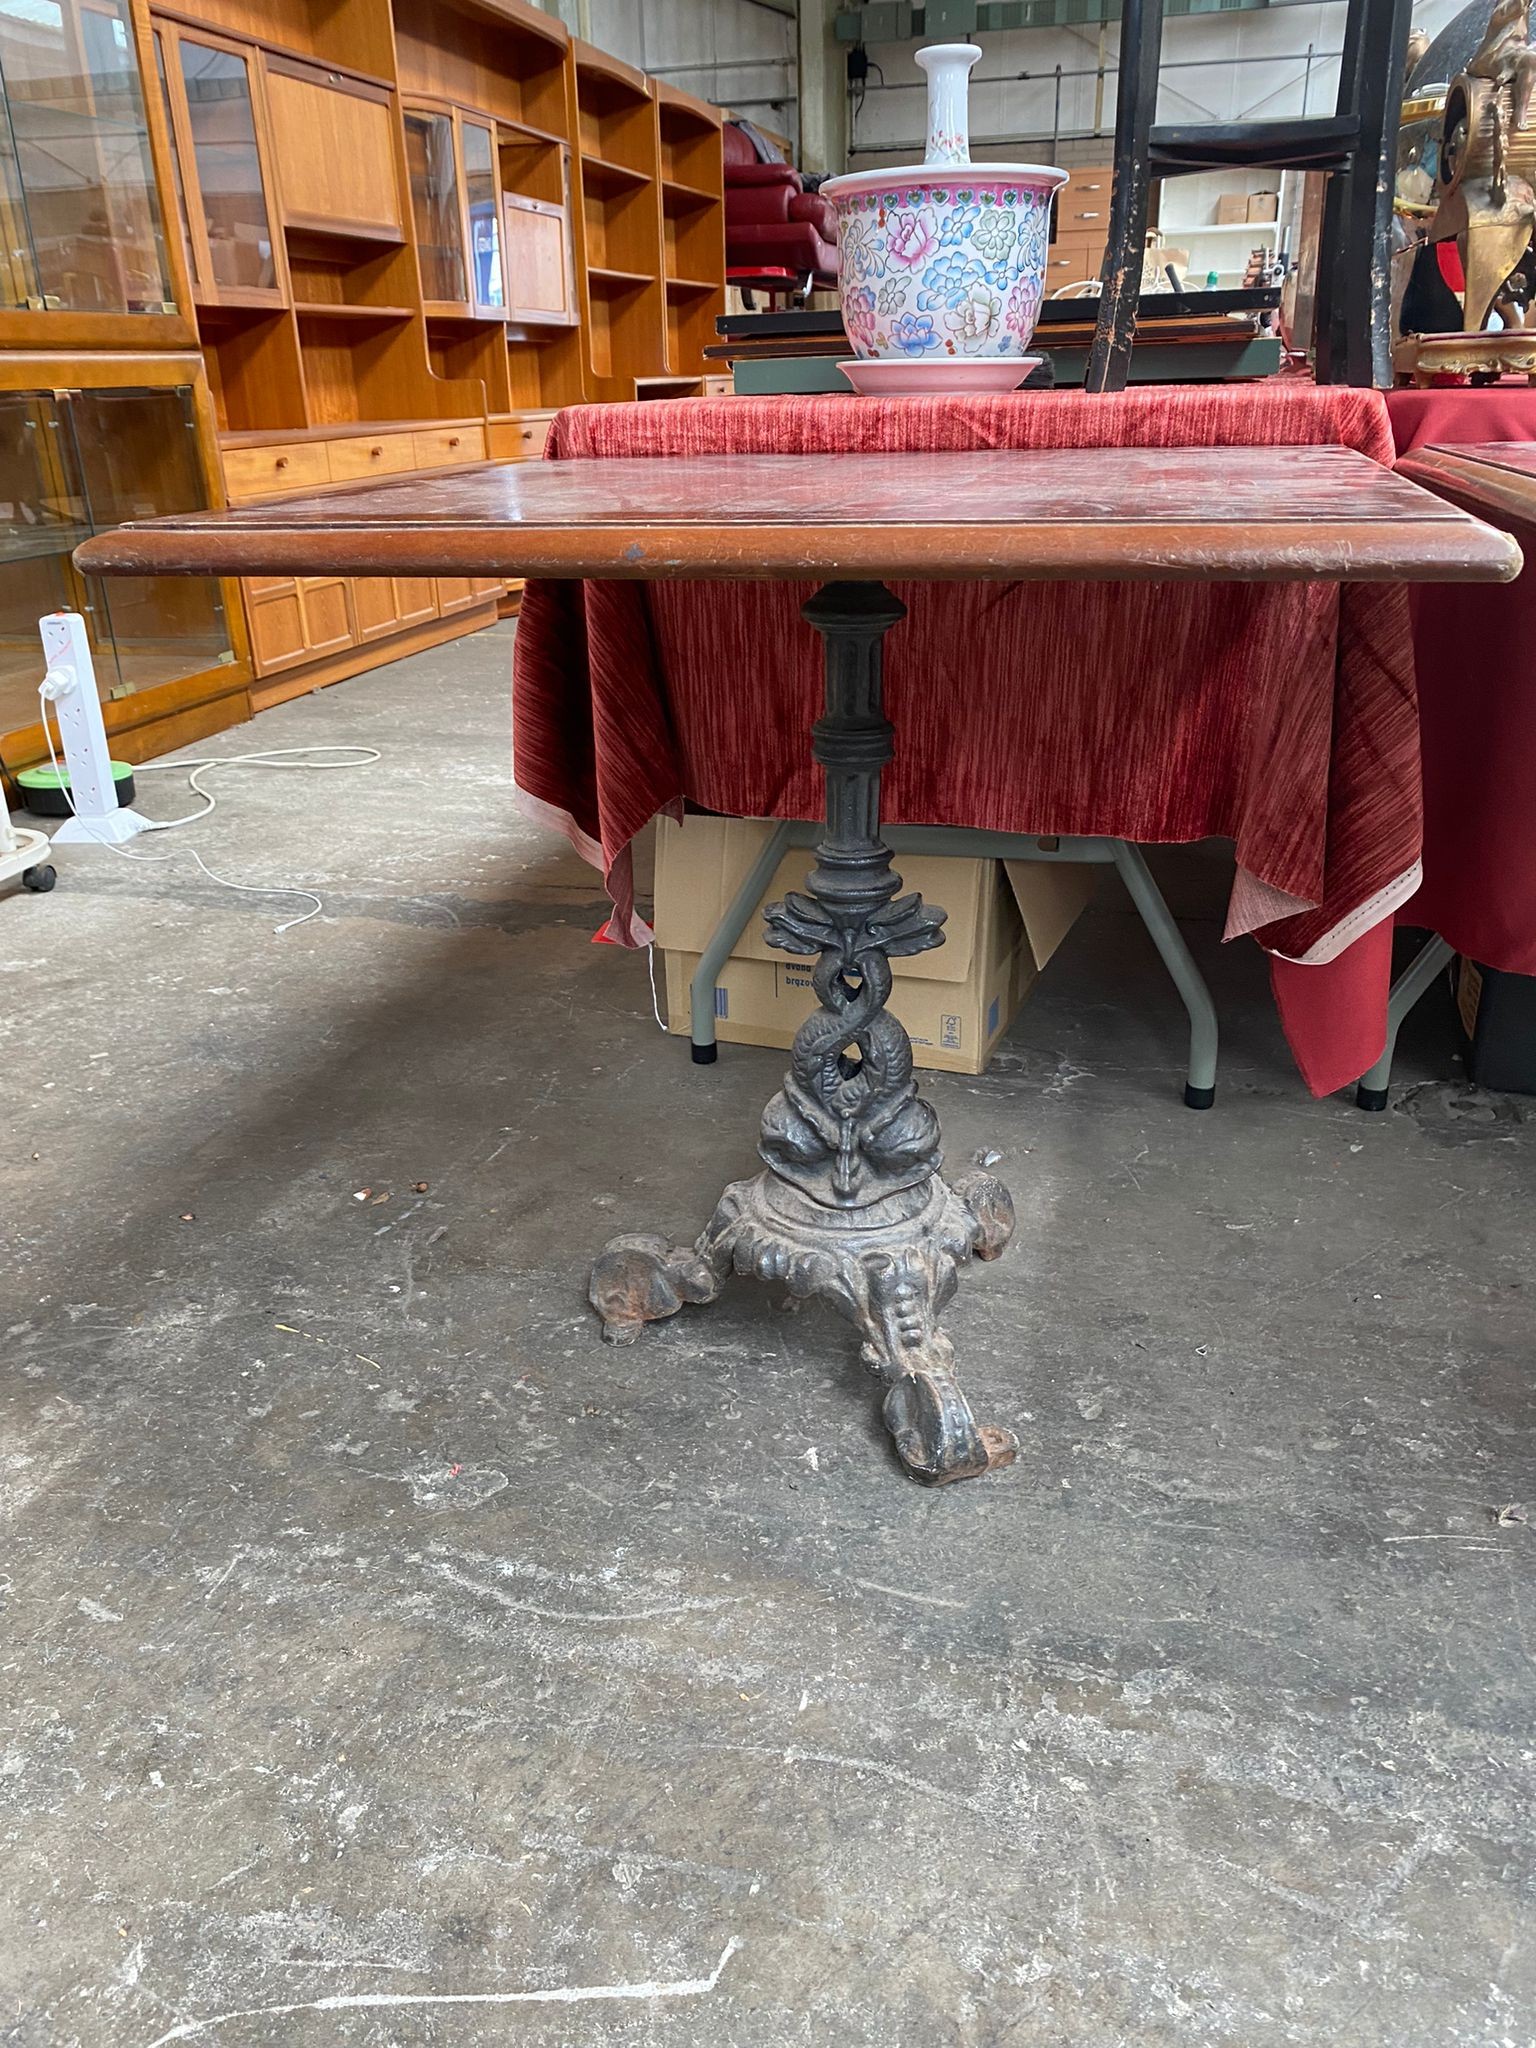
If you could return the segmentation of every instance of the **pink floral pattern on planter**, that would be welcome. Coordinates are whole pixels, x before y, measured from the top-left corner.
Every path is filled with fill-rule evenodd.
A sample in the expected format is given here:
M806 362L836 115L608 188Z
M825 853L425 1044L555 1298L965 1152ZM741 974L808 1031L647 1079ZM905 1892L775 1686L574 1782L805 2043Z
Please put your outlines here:
M886 244L889 257L898 264L913 268L925 262L940 247L936 218L931 208L907 212L896 212L889 223Z
M997 358L1027 354L1043 297L1051 196L1061 180L1056 172L988 178L984 167L971 166L955 179L934 165L932 178L830 194L838 214L844 321L854 353L861 358Z

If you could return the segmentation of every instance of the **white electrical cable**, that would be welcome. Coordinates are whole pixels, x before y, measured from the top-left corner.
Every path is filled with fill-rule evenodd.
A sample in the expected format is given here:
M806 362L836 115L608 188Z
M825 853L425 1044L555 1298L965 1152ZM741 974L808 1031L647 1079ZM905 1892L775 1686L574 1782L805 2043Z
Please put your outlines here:
M658 996L655 965L655 945L652 941L647 947L650 987L654 1015L659 1028L664 1034L669 1032L669 1027L662 1017Z
M209 816L217 807L217 800L198 778L207 769L257 765L279 769L319 771L367 766L382 758L378 749L346 743L274 749L236 756L145 763L135 765L135 776L143 773L188 770L188 785L203 801L203 809L172 820L149 822L149 831L170 831ZM352 755L354 759L321 761L291 758L319 753Z
M204 809L174 820L149 822L148 831L172 830L207 817L217 806L217 800L197 779L203 771L218 767L247 766L323 770L359 768L380 760L380 750L348 744L276 749L249 755L139 764L134 772L187 769L189 786L204 800ZM238 893L306 898L313 908L274 927L274 935L280 936L322 914L323 900L314 890L298 886L245 884L213 872L194 847L184 849L207 879ZM68 782L54 745L45 684L39 689L43 727L51 763L70 812L77 817ZM146 864L166 864L177 857L174 850L160 857L136 852L102 838L96 842L128 860ZM345 753L356 757L348 760L294 760L293 755Z

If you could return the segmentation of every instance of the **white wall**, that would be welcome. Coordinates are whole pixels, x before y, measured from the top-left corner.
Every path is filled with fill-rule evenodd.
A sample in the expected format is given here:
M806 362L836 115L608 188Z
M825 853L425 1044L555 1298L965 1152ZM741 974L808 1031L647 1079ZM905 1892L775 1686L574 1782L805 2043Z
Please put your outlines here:
M702 98L730 108L776 132L794 134L795 26L793 19L750 0L586 0L590 40L602 48Z
M1307 0L1263 10L1176 18L1165 22L1157 119L1193 123L1332 112L1338 85L1338 54L1347 10L1340 0ZM978 156L1000 157L1022 142L1048 143L1057 130L1055 70L1093 74L1100 61L1099 31L1087 28L1021 31L981 36L983 58L972 77L971 125ZM911 43L870 46L869 55L885 76L872 75L854 124L851 158L856 162L909 161L922 156L924 97ZM1058 133L1069 138L1095 134L1096 77L1089 75L1062 79ZM1108 138L1114 121L1118 24L1105 30L1106 65L1098 132ZM1414 21L1433 35L1458 12L1463 0L1421 0Z

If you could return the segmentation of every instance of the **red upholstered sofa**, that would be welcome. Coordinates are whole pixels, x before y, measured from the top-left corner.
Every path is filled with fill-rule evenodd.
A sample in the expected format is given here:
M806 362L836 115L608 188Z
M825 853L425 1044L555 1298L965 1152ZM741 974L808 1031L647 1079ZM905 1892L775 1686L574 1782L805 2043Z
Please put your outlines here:
M802 281L810 277L817 286L834 287L839 269L835 213L832 204L805 190L802 174L787 163L761 162L751 139L735 122L723 125L727 270L743 272L785 271Z

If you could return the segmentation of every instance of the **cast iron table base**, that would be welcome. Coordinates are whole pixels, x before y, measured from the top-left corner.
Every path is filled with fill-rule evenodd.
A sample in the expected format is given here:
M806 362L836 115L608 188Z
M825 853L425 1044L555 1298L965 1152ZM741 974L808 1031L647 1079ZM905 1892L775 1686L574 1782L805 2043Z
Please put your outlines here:
M727 1188L694 1247L674 1247L656 1235L615 1237L594 1265L589 1295L609 1340L631 1341L644 1323L714 1300L731 1271L777 1284L795 1298L824 1297L852 1322L862 1338L862 1361L886 1382L883 1417L908 1472L931 1485L972 1477L1012 1462L1019 1445L1010 1431L978 1424L958 1383L952 1344L938 1322L970 1257L996 1258L1011 1240L1015 1214L1007 1188L988 1172L943 1180L938 1119L917 1093L909 1034L886 1007L892 984L890 960L942 945L945 912L900 889L879 824L880 775L894 748L882 705L881 644L906 608L880 583L833 583L806 604L803 615L824 640L827 711L813 728L813 753L826 775L826 830L805 890L765 909L768 943L791 954L819 956L812 980L820 1005L797 1032L783 1089L765 1109L758 1148L766 1170Z

